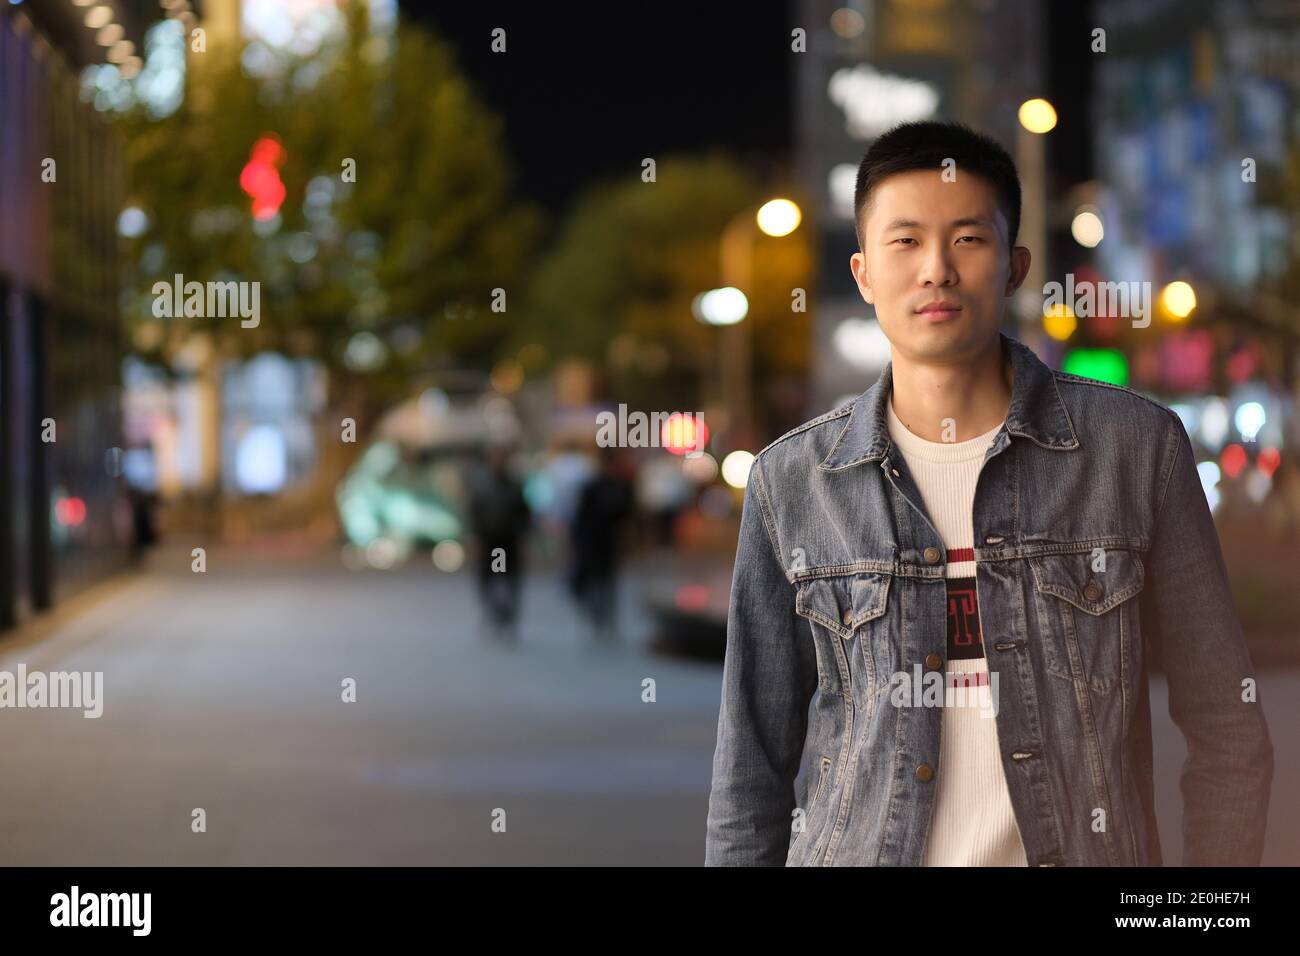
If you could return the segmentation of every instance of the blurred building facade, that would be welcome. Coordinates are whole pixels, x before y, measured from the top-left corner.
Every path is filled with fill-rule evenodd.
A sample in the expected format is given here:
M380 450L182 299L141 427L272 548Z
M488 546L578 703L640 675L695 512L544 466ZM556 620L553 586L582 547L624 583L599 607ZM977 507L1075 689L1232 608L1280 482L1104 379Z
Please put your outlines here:
M8 627L103 576L121 563L131 532L131 506L123 495L120 398L121 327L119 309L117 225L125 179L121 137L82 93L80 71L109 63L125 77L140 72L145 30L164 15L164 8L148 0L121 0L92 7L67 0L32 0L0 6L0 628ZM177 15L191 6L177 0Z
M807 29L807 51L796 56L796 172L813 205L811 218L817 231L817 291L813 296L814 374L807 416L817 415L862 393L889 360L889 347L875 320L873 307L862 300L850 272L849 257L858 250L853 217L853 198L857 169L866 148L879 135L897 123L931 118L961 120L999 140L1021 163L1025 205L1021 239L1041 246L1043 221L1034 217L1034 196L1042 197L1041 143L1028 139L1015 120L1019 103L1043 94L1043 12L1040 4L1026 0L943 0L914 4L861 0L800 0L794 22Z
M1181 281L1193 290L1195 308L1185 316L1158 305L1149 328L1132 328L1130 323L1084 322L1070 342L1117 349L1124 357L1130 384L1171 404L1181 415L1200 452L1207 493L1216 508L1226 495L1248 508L1265 502L1283 456L1292 457L1298 440L1293 396L1300 372L1299 259L1294 225L1300 194L1294 171L1300 155L1292 119L1300 108L1300 12L1297 6L1184 0L1156 5L1128 0L1105 0L1097 5L1097 22L1106 29L1107 51L1096 59L1096 200L1106 232L1089 261L1103 280L1149 281L1157 291Z
M1071 22L1054 22L1044 5L1016 0L943 0L914 4L861 0L802 0L796 22L807 28L807 53L797 56L797 167L819 236L810 418L862 392L889 359L889 346L852 280L847 260L857 248L852 208L857 163L873 138L896 123L927 118L958 119L991 134L1014 154L1024 186L1020 243L1032 249L1034 265L1011 309L1010 329L1052 366L1139 389L1176 409L1196 442L1207 495L1216 512L1229 487L1246 507L1262 504L1297 442L1294 396L1300 371L1300 258L1294 226L1300 202L1294 118L1300 103L1300 7L1205 0L1096 0ZM1063 82L1061 64L1044 58L1065 49L1068 69L1088 74L1064 109L1069 122L1085 128L1086 160L1072 180L1045 147L1051 137L1027 133L1016 119L1019 105ZM1098 308L1087 314L1046 313L1047 283L1145 286L1148 313ZM1075 231L1083 215L1092 216L1093 236Z

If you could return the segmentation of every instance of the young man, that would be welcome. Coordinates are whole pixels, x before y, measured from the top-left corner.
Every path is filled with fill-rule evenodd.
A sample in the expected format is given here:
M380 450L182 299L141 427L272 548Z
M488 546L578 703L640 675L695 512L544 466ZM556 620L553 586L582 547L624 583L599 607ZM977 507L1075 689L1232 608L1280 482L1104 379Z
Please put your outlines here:
M1021 192L1013 161L997 143L958 124L927 122L898 126L871 145L859 169L855 201L860 251L851 257L853 276L892 345L892 360L876 383L851 403L794 428L759 452L748 476L733 580L718 732L707 823L706 865L1162 865L1153 798L1148 663L1157 649L1168 681L1169 712L1188 740L1182 781L1184 865L1257 865L1261 857L1274 754L1187 431L1173 412L1133 391L1057 372L1000 330L1006 302L1026 277L1031 251L1016 244ZM804 759L808 769L798 793L794 782Z

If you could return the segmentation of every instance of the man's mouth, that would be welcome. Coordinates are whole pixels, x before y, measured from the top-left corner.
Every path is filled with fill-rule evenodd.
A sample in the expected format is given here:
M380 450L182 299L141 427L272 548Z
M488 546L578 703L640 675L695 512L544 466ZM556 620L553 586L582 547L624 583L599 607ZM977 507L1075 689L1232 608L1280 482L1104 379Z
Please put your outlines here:
M917 313L929 321L941 321L957 315L961 310L961 306L954 303L937 301L924 304Z

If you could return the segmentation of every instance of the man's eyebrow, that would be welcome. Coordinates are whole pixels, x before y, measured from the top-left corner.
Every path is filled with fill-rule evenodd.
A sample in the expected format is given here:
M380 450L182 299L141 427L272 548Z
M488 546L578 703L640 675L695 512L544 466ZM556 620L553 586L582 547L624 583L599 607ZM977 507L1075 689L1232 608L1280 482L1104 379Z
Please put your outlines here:
M988 219L980 217L964 217L952 221L949 227L978 226L994 229L994 223ZM886 224L883 231L888 231L901 228L921 228L921 223L912 219L896 218Z

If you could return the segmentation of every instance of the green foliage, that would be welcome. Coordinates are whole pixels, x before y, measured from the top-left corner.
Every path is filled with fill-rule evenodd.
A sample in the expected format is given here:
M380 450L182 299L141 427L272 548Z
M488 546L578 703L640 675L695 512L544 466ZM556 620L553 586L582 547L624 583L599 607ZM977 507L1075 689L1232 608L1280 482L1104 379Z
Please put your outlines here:
M250 78L234 53L190 53L187 97L178 112L154 122L141 111L124 117L132 201L150 218L149 232L132 242L135 302L130 318L134 340L165 354L193 327L214 331L224 352L244 355L266 348L317 356L340 368L346 343L357 331L370 330L388 346L388 362L367 377L379 393L400 395L418 371L440 363L487 366L516 317L524 267L544 225L538 210L513 201L500 121L477 101L443 42L419 28L403 23L388 54L369 35L363 7L351 6L351 29L343 42L302 59L286 59L276 79ZM242 329L237 318L154 319L151 287L177 273L189 281L260 281L262 319L259 328ZM287 157L279 173L287 190L278 230L259 235L238 180L255 141L268 132L279 136ZM491 312L492 289L506 289L508 313ZM344 160L355 161L355 183L344 182Z
M624 180L595 185L575 203L548 255L539 264L529 288L528 309L516 340L541 342L553 356L579 356L606 370L611 394L652 407L691 407L701 399L702 383L718 373L721 330L699 323L691 311L697 294L720 286L720 236L735 215L749 215L766 197L759 186L736 162L716 153L704 157L664 157L657 163L656 182L642 182L638 163ZM790 290L806 283L810 261L805 228L779 240L757 235L753 241L753 285L750 296L757 374L773 370L807 370L807 315L790 312Z

